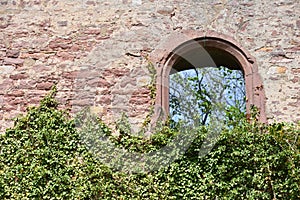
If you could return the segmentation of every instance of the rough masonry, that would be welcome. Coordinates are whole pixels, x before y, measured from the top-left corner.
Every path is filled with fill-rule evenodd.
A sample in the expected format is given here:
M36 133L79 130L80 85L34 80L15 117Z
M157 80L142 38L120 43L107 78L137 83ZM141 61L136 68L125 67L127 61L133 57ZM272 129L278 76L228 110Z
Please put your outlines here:
M271 0L168 0L164 1L152 0L60 0L0 0L0 132L13 125L11 119L26 111L27 106L35 105L47 94L52 85L56 84L58 88L58 99L61 104L61 108L69 108L73 113L81 107L88 105L106 121L111 124L123 112L127 113L133 124L140 124L150 112L153 101L150 96L150 87L152 74L148 70L150 62L158 70L159 56L158 52L166 42L172 43L172 35L190 31L200 31L208 34L212 32L229 36L250 53L255 59L259 74L262 80L265 97L266 116L268 121L300 121L300 8L298 0L283 0L277 1Z

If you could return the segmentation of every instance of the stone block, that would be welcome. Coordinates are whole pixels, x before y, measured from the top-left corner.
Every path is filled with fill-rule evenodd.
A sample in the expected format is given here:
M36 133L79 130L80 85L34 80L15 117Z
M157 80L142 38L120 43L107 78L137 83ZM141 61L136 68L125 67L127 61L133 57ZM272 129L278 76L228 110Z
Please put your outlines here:
M3 65L5 66L0 66L0 75L4 75L11 74L15 69L15 67L13 66L7 65Z
M14 65L19 65L23 64L24 60L19 58L10 58L6 57L5 59L4 57L4 63L9 65L16 64Z

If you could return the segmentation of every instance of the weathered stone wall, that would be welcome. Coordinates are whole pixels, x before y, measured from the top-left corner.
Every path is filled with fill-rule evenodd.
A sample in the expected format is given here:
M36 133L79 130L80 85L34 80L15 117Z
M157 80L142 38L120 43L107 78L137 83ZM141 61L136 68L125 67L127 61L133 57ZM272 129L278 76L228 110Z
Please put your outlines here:
M151 103L149 86L152 74L148 71L149 62L148 57L156 56L152 54L170 35L187 30L212 31L230 36L252 55L256 60L259 71L262 78L266 97L266 113L269 120L290 121L300 120L300 18L300 8L298 0L271 1L263 0L248 1L244 0L202 0L169 0L165 1L149 0L114 0L110 1L98 0L0 0L0 115L1 131L12 125L10 119L25 111L26 107L37 104L54 83L58 85L58 98L63 107L67 107L74 111L83 105L91 105L94 110L102 113L104 119L109 122L113 122L122 111L126 112L134 124L141 122L148 115Z

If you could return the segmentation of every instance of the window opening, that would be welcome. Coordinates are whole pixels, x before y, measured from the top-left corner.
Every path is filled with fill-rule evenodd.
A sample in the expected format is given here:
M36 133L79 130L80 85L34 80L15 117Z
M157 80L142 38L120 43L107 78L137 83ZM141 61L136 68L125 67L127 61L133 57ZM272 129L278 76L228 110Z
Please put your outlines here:
M157 49L153 54L152 60L157 63L157 91L155 113L152 120L152 125L163 120L170 118L177 122L184 119L189 123L208 124L216 116L223 120L228 110L241 113L241 115L249 117L252 106L257 108L259 114L256 118L261 122L266 123L265 102L265 97L263 85L259 74L257 65L254 58L236 42L232 38L218 33L211 32L209 37L204 32L191 31L186 34L186 38L179 35L175 35L171 37L169 42L160 49ZM218 77L223 77L216 84L211 81L214 74ZM231 122L240 121L238 115L233 115ZM197 96L191 95L197 90L203 93ZM214 98L210 98L211 91L217 91ZM180 109L192 107L192 109L184 111L180 114ZM219 112L220 109L214 109L219 106L222 107L224 112ZM181 80L182 85L178 84L177 80ZM193 121L192 116L198 119ZM180 92L186 90L185 94ZM195 112L196 110L201 112Z
M171 121L177 123L180 121L188 124L201 125L207 125L212 120L216 119L220 120L224 119L226 114L230 112L237 112L242 115L245 115L246 111L246 100L245 83L243 71L239 69L230 69L221 65L220 67L185 67L183 71L177 72L173 69L170 74L169 81L169 109Z

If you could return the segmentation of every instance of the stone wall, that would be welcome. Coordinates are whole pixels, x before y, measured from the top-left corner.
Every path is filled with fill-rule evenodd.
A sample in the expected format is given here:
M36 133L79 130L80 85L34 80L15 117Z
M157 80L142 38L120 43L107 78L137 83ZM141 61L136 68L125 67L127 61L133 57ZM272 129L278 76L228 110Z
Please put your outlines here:
M295 121L300 120L300 52L300 10L299 1L295 0L274 1L260 0L251 1L243 0L169 0L165 1L149 0L60 0L0 0L0 6L0 132L12 125L11 118L25 112L26 107L37 104L42 97L46 94L53 84L58 84L58 99L61 103L61 108L68 108L75 113L81 106L89 105L108 122L113 123L124 111L130 118L132 123L136 125L143 121L148 114L153 101L150 97L151 74L148 69L149 64L154 56L153 52L163 44L170 35L188 30L197 30L207 32L212 31L230 36L236 41L255 58L263 83L266 96L266 114L269 121Z

